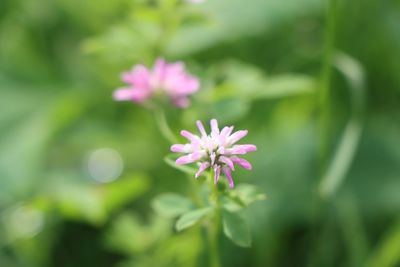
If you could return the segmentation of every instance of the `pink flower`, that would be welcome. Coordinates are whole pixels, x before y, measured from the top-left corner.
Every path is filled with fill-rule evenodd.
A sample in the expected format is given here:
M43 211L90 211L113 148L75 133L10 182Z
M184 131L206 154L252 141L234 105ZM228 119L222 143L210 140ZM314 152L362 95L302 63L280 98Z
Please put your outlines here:
M169 64L163 59L158 59L152 70L141 64L135 66L131 71L122 73L122 80L129 85L126 87L117 89L113 94L113 98L118 101L131 101L137 103L143 103L158 94L167 95L171 101L175 106L183 108L190 105L190 101L188 97L198 91L199 87L199 82L197 78L191 75L186 72L184 63L178 62Z
M233 188L234 184L231 173L234 170L235 164L249 170L252 168L251 164L246 160L237 156L245 154L248 152L256 151L256 146L251 144L240 144L242 145L234 144L247 135L248 131L243 129L232 134L233 126L225 127L220 131L218 127L218 123L216 119L212 119L210 122L211 128L211 134L208 136L201 121L197 121L197 126L201 134L200 137L185 130L181 131L181 135L191 142L187 144L175 144L171 146L171 152L185 153L188 154L180 157L176 160L176 165L181 165L196 162L200 165L198 171L195 175L196 178L200 176L206 169L213 168L214 172L214 183L217 183L221 173L221 171L225 174L231 188Z

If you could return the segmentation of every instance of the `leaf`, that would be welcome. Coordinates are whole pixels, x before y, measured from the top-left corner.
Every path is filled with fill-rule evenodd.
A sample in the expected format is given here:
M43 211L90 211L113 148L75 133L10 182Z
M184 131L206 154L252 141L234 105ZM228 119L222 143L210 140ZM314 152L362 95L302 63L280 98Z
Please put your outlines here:
M198 221L210 213L214 209L211 207L207 207L205 208L199 209L183 214L178 220L176 224L176 229L177 231L181 231L196 224Z
M259 201L265 200L267 198L265 194L259 193L256 186L248 184L240 184L233 190L229 191L227 195L222 198L222 204L225 209L231 212L236 212L248 206L254 202Z
M248 184L240 184L236 187L236 191L238 196L245 205L247 206L254 202L259 201L265 200L267 198L266 195L258 192L256 186Z
M265 80L255 91L251 92L250 96L252 99L273 98L286 97L303 94L311 93L315 93L315 79L307 75L297 74L283 74L281 75L277 75Z
M228 197L223 197L221 200L223 208L231 212L236 212L244 208L245 206L243 202L238 198L232 199L234 198Z
M210 92L208 97L213 102L219 102L225 100L235 99L243 104L249 102L260 99L271 99L295 96L305 94L313 94L316 90L316 80L312 76L303 74L289 73L271 76L267 76L263 70L255 66L238 61L232 60L228 60L214 66L213 70L214 74L214 79L219 79L223 78L223 82Z
M127 203L137 198L147 191L150 186L149 178L141 175L135 174L118 180L110 184L98 186L97 191L99 196L102 201L105 208L108 212L114 211Z
M223 219L223 231L226 236L230 239L237 245L243 247L251 247L251 236L249 228L246 222L238 213L234 213L223 209L222 215Z
M144 252L153 242L153 237L149 234L149 230L139 219L135 214L124 213L114 219L111 226L108 230L105 235L105 241L108 247L115 251L124 253L128 254Z
M387 232L382 239L371 255L366 266L371 267L386 267L397 266L400 262L400 223L395 223Z
M185 197L172 193L166 193L156 197L153 201L152 205L155 211L160 214L166 217L171 218L178 216L193 209L194 205L192 201Z

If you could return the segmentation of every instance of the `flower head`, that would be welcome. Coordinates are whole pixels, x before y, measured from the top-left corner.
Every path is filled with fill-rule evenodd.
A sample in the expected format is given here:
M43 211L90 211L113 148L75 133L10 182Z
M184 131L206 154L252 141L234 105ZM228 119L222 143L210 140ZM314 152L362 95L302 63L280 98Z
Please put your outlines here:
M158 94L167 95L171 101L175 106L183 108L191 105L188 96L194 94L199 88L199 82L197 78L191 75L186 72L184 63L180 62L172 63L168 63L163 59L158 59L152 70L140 64L133 67L132 71L124 72L121 78L129 86L117 89L113 94L113 98L118 101L131 101L137 103L143 103Z
M176 160L176 165L190 164L188 163L198 162L199 168L195 176L197 179L206 169L211 168L214 170L214 184L218 182L222 170L225 175L231 188L233 188L234 184L231 172L234 170L235 164L249 170L252 168L251 164L246 160L237 156L245 154L248 152L256 151L256 146L251 144L240 144L242 145L234 144L247 135L248 131L246 130L240 130L233 133L233 126L225 127L220 131L217 120L213 118L210 122L211 128L211 132L208 136L201 121L197 121L197 126L200 132L201 136L193 134L185 130L181 131L181 135L189 140L191 143L183 144L175 144L170 147L172 152L186 153L188 154L180 157Z

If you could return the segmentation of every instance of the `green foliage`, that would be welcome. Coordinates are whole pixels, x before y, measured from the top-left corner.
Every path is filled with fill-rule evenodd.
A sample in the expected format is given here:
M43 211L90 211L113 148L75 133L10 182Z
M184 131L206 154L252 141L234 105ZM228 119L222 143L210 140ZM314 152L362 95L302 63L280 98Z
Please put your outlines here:
M185 213L193 209L194 205L192 201L182 196L176 194L170 193L166 193L156 197L153 201L153 207L155 211L159 214L160 214L169 218L173 218L180 215Z
M124 86L119 74L138 63L152 65L156 57L162 56L171 61L183 60L190 71L201 79L201 90L192 98L193 106L184 110L165 110L168 123L177 138L180 129L196 130L193 121L217 118L221 124L250 130L245 142L257 144L258 151L245 157L253 164L253 171L234 170L235 190L229 190L222 176L219 187L223 229L220 233L218 250L222 266L345 266L395 266L399 265L400 155L400 104L400 38L398 18L400 7L397 1L365 0L337 1L335 31L329 33L334 39L332 67L324 63L327 1L317 0L211 0L196 5L174 0L108 0L89 1L67 0L1 0L0 8L0 266L14 267L79 266L91 267L208 266L209 246L205 244L205 235L218 211L204 175L194 180L197 165L176 166L176 155L169 155L169 143L164 140L150 111L131 103L115 103L111 97L113 89ZM99 183L88 171L88 158L94 150L110 147L119 154L124 163L121 177L108 183ZM321 91L321 69L330 70L330 94L322 107L317 98ZM326 164L321 164L317 154L320 139L328 138ZM327 110L328 119L327 136L321 137L318 119ZM238 247L251 245L251 251Z
M223 222L223 231L226 236L230 239L237 245L243 247L249 247L251 244L251 237L249 228L247 223L239 214L235 212L231 212L227 210L223 210L222 214Z
M211 207L205 207L207 208L203 208L187 212L182 215L177 221L175 226L177 231L181 231L185 229L194 225L200 220L211 213L214 209Z

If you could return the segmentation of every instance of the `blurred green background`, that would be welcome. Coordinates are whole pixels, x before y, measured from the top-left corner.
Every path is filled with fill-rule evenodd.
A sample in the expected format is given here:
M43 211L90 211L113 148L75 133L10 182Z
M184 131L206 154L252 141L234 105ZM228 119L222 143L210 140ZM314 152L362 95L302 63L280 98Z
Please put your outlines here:
M181 128L193 130L195 119L218 118L221 124L250 130L246 142L256 144L259 150L247 157L254 167L253 171L235 171L235 183L252 183L268 195L268 200L254 204L246 214L252 228L253 244L251 248L239 248L221 235L220 250L223 266L364 266L375 267L400 266L400 2L395 0L210 0L201 4L180 3L174 6L174 0L0 0L0 267L56 266L60 267L119 266L207 266L207 246L196 228L176 234L173 227L174 220L165 219L154 211L151 204L154 197L162 192L187 192L191 184L185 175L167 165L162 159L169 153L169 143L163 140L150 110L130 103L115 103L111 97L113 90L122 85L118 75L140 61L151 65L156 57L161 55L172 61L183 60L190 71L201 78L202 89L194 98L194 105L186 110L168 109L167 117L176 134Z

